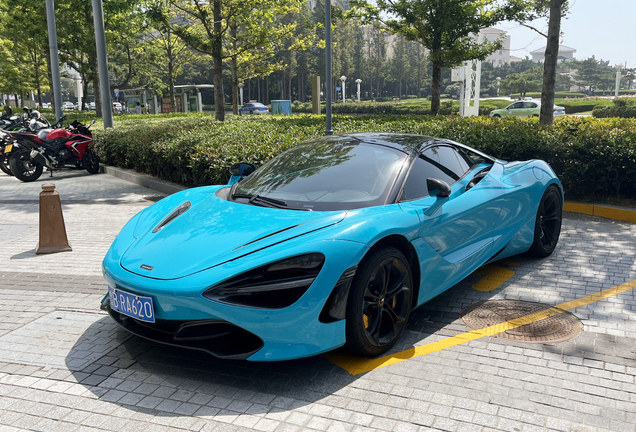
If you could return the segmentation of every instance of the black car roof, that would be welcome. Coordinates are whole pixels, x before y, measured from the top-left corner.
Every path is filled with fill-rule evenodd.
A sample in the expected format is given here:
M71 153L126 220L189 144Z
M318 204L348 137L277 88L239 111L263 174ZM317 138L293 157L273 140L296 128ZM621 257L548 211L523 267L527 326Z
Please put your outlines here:
M382 132L377 132L373 133L360 133L342 134L338 136L345 136L354 138L364 143L383 145L410 153L414 151L420 152L427 147L436 144L449 144L457 146L476 153L485 158L494 161L494 158L470 147L454 141L425 135L396 133Z

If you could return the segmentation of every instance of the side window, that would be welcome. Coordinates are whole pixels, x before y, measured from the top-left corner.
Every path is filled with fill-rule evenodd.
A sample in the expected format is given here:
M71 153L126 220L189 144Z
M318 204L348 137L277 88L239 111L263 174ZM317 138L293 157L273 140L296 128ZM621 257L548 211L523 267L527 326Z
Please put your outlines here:
M523 104L525 104L522 102L518 102L514 103L511 107L513 109L518 109L523 108Z
M408 201L428 196L428 192L426 183L426 179L431 177L429 176L431 165L423 160L422 158L417 158L405 182L401 198L400 201Z
M432 163L441 177L433 177L446 181L449 185L454 183L461 178L468 169L467 164L461 162L458 154L453 148L445 146L436 146L426 149L423 153L423 157Z

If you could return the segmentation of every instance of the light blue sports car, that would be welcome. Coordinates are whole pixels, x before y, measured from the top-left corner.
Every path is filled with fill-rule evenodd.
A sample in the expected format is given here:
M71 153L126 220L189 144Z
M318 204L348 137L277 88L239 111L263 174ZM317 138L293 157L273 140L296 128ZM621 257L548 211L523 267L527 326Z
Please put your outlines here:
M172 195L135 215L120 232L103 261L103 271L110 288L101 305L120 326L137 335L161 343L205 351L217 357L263 361L293 359L322 353L344 345L362 355L375 356L385 352L402 336L412 310L453 286L484 264L526 251L543 258L554 251L560 234L563 202L563 187L548 164L540 160L505 163L459 143L426 136L384 133L334 135L305 142L277 156L257 170L250 164L234 164L230 184L195 188Z

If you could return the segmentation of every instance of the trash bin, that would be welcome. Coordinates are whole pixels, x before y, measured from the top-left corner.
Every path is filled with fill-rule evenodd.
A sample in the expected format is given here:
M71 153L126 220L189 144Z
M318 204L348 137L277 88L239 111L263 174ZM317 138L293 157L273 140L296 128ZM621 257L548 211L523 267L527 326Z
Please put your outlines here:
M273 115L280 114L291 115L292 111L291 110L291 100L271 100L271 111Z

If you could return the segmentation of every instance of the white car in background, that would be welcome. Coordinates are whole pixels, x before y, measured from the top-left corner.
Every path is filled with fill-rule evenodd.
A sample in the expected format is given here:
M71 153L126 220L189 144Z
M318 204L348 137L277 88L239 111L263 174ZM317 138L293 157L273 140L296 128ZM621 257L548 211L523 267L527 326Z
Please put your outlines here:
M62 106L62 110L73 110L75 107L73 103L68 101L66 102L64 102Z

